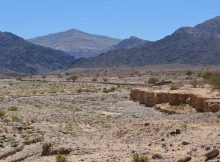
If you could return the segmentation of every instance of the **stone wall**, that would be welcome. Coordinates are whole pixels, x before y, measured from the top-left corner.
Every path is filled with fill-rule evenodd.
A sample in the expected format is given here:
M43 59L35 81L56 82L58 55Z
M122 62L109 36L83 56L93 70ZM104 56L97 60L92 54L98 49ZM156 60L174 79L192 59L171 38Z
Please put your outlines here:
M161 92L155 91L146 90L138 89L132 89L130 96L132 100L140 102L141 104L145 104L146 106L151 107L156 106L154 105L164 103L168 103L171 105L189 104L189 105L194 107L198 112L216 112L220 111L220 102L219 100L215 100L211 98L207 98L198 96L194 94L189 93L175 92L165 92L159 91Z

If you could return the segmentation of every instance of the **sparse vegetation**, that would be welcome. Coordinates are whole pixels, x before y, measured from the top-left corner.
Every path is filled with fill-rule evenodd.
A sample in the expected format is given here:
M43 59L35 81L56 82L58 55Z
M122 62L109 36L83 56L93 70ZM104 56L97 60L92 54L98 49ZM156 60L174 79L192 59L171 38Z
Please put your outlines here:
M66 156L58 154L56 157L56 162L67 162L67 160Z
M137 153L133 154L133 162L149 162L149 158L145 155L141 154L143 155L141 155Z
M216 73L206 72L203 76L203 78L207 81L208 81L209 84L212 85L214 89L220 89L220 73L214 72Z
M147 82L149 84L154 84L160 81L159 80L159 79L155 77L150 77Z
M186 73L187 76L190 76L194 73L190 70L188 70Z
M6 114L5 111L0 110L0 118L3 118L5 115Z
M176 85L172 85L170 88L170 90L178 90L178 87Z
M18 111L18 107L14 106L11 106L11 108L10 106L8 110L11 111Z
M21 120L16 116L15 115L11 117L13 123L14 122L19 122Z
M116 87L111 87L110 89L106 88L103 88L103 93L115 92L117 89Z

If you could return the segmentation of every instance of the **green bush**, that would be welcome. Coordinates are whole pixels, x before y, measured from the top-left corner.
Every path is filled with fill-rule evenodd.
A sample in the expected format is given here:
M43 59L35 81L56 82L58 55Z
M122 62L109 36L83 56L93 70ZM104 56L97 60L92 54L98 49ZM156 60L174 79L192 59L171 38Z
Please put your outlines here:
M6 114L5 111L0 110L0 118L3 118L5 115Z
M133 162L149 162L149 160L147 156L145 155L139 155L138 153L134 153L136 154L133 154Z
M186 73L187 76L190 76L194 73L192 71L188 70Z
M111 87L110 89L104 88L103 89L103 93L115 92L117 89L116 87Z
M159 82L159 79L154 77L152 77L148 79L148 84L156 84L154 83Z
M178 87L173 85L170 89L171 90L178 90Z
M11 111L18 111L18 108L15 106L11 106L11 108L10 106L8 110Z
M67 162L67 158L63 155L59 155L59 153L56 157L56 162Z
M213 88L218 89L220 89L220 73L216 73L206 72L203 76L203 78L207 81L208 81L209 84L213 86Z
M211 72L207 72L209 71L205 72L202 76L204 79L208 79L208 78L212 77L213 73Z

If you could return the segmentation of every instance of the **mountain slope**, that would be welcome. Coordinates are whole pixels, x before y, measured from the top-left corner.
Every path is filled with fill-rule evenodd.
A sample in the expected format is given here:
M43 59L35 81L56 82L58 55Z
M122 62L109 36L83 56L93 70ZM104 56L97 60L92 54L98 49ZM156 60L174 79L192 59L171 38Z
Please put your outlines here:
M200 64L205 65L207 64L212 65L220 65L220 17L216 17L194 27L184 27L177 30L173 34L151 44L146 44L140 47L130 49L126 50L126 49L121 50L111 51L104 53L99 56L93 58L87 59L81 59L75 62L74 67L101 67L124 66L142 66L146 65L169 64L191 64L196 65Z
M17 36L11 33L5 32L0 32L0 63L1 61L0 67L1 71L9 71L22 73L29 74L35 74L39 72L45 72L64 68L69 67L73 62L75 58L64 53L64 52L47 48L32 44Z
M83 32L75 29L72 29L67 31L48 35L31 39L29 41L35 44L41 45L46 47L50 47L50 48L64 51L78 58L79 57L90 57L95 56L99 54L106 49L120 42L120 40L104 36L94 35Z
M123 49L128 49L138 47L147 43L151 43L153 42L143 40L137 37L133 36L129 37L131 38L125 39L123 40L116 45L115 45L111 48L110 49L110 50Z

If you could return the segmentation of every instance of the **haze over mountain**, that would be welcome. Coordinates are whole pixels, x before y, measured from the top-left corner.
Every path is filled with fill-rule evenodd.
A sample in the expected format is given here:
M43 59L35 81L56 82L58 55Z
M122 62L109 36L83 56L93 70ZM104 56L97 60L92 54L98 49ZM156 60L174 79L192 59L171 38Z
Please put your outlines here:
M115 50L104 53L96 57L91 58L87 59L80 59L75 63L74 67L104 67L127 66L141 66L148 65L171 64L180 64L203 65L220 65L220 17L216 17L193 27L183 27L177 30L172 34L158 41L151 43L152 44L146 43L139 47L128 49Z
M37 45L31 44L33 43L28 42L22 38L8 32L0 32L0 71L6 71L20 73L31 74L35 74L41 72L49 72L49 71L61 69L69 67L73 62L75 58L71 56L70 56L63 52L58 50L55 50Z
M72 29L67 31L58 33L51 34L31 39L29 39L29 41L35 44L43 46L53 48L51 49L61 50L70 54L71 55L75 56L76 58L83 57L90 57L95 56L99 54L109 48L119 43L121 41L118 39L112 38L104 36L90 34L74 29Z

